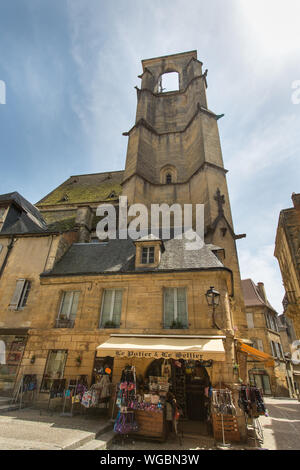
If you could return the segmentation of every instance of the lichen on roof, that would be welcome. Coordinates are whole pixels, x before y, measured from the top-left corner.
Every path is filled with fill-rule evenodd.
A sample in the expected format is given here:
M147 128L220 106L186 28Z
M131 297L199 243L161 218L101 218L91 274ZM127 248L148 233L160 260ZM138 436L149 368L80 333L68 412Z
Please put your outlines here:
M79 203L96 203L102 201L108 201L118 198L122 191L121 183L123 178L123 170L114 172L72 176L67 180L42 199L36 204L37 206L74 204Z

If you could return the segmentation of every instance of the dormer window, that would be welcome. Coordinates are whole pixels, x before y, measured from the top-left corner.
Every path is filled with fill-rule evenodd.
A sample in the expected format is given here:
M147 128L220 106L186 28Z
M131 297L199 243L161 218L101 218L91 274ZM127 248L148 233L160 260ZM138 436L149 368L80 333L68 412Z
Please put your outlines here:
M167 173L166 178L166 184L171 184L172 182L172 175L169 173Z
M144 264L149 264L154 263L155 257L155 247L153 246L149 247L143 247L142 250L142 258L141 263Z

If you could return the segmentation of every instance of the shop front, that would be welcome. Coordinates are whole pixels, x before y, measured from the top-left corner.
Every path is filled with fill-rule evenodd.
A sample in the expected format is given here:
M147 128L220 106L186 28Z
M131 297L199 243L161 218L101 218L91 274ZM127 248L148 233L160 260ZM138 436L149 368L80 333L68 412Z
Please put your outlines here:
M98 346L96 354L100 357L109 356L114 357L114 369L113 382L115 386L114 402L115 432L122 435L131 433L138 437L165 440L170 432L180 433L207 434L212 434L211 404L213 387L220 384L220 371L224 370L225 352L223 342L224 336L188 336L174 335L166 337L159 335L148 335L130 336L112 335L106 342Z
M18 330L13 329L9 330L0 330L0 395L5 396L11 396L14 388L16 379L23 355L26 344L27 336L27 330L22 329Z

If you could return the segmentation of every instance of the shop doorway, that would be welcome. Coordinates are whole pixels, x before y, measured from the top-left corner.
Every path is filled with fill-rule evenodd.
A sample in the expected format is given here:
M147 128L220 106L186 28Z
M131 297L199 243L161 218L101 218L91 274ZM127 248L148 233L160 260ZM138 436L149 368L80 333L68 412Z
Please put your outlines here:
M210 410L210 401L209 390L211 386L210 378L205 365L211 366L211 361L206 361L203 365L203 361L186 361L182 359L178 360L169 359L171 360L158 359L153 361L148 367L145 375L148 379L154 376L168 376L170 387L170 393L174 394L176 400L181 412L179 431L185 434L207 435L211 433L211 428L209 424Z

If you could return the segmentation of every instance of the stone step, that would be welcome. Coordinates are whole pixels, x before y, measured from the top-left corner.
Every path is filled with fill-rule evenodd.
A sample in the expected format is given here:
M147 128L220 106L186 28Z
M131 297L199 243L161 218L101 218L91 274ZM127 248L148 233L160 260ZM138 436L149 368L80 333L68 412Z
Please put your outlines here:
M0 405L0 412L12 411L16 410L20 408L19 405L11 404L13 405L6 404L8 405Z
M96 433L92 433L89 435L79 440L74 442L63 448L63 450L98 450L105 448L105 442L102 441L102 436L106 436L113 427L113 421L108 421L102 424Z
M112 442L115 436L115 434L113 430L110 431L100 435L98 438L91 441L73 450L107 450Z

